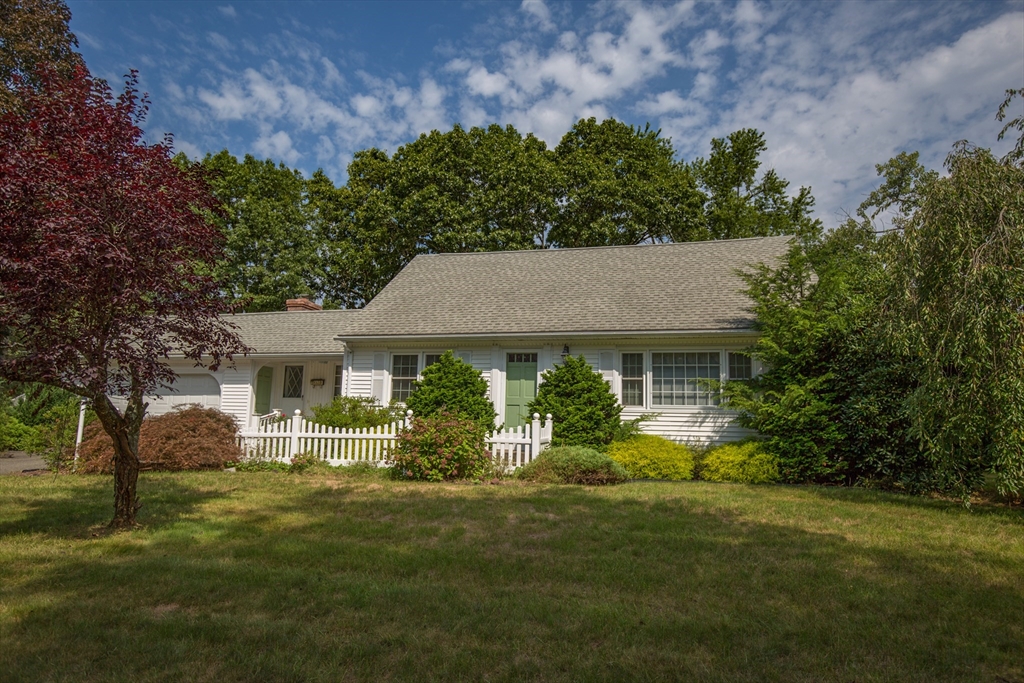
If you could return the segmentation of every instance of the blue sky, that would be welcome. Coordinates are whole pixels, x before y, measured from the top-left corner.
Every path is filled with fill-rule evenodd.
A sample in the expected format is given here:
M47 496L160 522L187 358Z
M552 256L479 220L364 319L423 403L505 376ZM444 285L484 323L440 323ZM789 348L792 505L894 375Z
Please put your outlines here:
M938 168L954 141L964 138L999 151L995 112L1006 88L1024 86L1024 0L961 3L871 2L716 3L570 2L527 0L520 2L143 2L71 0L72 24L90 70L116 84L130 68L136 68L153 104L146 128L153 138L172 131L177 149L195 157L222 149L280 160L308 174L321 167L340 185L353 152L375 145L391 152L424 132L461 125L511 124L554 145L578 118L592 116L660 127L684 160L708 154L710 139L747 126L765 131L769 150L763 161L797 186L811 185L820 217L832 227L877 184L874 166L902 151L920 151L926 165Z

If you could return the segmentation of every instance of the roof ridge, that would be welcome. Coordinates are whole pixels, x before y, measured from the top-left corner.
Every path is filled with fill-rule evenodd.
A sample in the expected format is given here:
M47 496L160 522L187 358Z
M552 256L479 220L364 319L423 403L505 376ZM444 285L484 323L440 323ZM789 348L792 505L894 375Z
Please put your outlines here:
M579 251L664 247L676 247L709 244L729 244L741 242L781 239L793 239L797 235L770 235L741 238L717 239L683 242L668 242L645 244L621 245L605 245L601 246L560 248L554 247L541 247L529 249L513 249L490 251L452 252L438 252L417 254L414 258L427 257L472 256L503 254L552 253Z

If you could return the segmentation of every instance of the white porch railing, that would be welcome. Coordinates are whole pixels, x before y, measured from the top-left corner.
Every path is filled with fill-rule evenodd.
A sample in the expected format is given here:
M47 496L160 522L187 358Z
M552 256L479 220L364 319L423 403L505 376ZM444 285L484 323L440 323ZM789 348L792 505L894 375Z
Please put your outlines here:
M279 413L253 417L248 428L241 431L236 438L246 457L254 459L288 461L297 455L309 453L334 466L365 462L383 466L390 460L389 455L402 430L412 425L413 411L407 411L405 420L373 428L347 429L331 427L306 420L297 409L291 419L279 420ZM539 414L534 414L532 422L528 425L493 432L487 436L486 443L494 458L507 470L515 469L531 461L550 444L553 422L550 414L542 424Z

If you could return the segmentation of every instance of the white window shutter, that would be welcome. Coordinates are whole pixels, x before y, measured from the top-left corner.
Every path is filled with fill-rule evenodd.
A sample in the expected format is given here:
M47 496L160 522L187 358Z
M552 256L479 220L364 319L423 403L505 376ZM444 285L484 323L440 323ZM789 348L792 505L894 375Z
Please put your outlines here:
M472 351L457 351L455 355L460 359L466 363L472 366Z
M373 365L371 395L381 403L384 404L384 394L385 376L387 357L387 353L375 353Z

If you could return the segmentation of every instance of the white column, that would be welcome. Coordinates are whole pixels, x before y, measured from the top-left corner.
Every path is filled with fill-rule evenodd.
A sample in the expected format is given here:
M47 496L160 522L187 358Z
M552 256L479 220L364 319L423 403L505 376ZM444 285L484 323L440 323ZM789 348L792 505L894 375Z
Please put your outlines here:
M291 419L290 427L291 433L291 440L290 457L295 458L299 453L299 438L302 420L302 412L300 409L296 409Z

